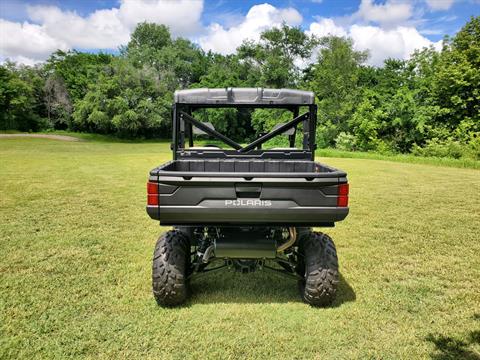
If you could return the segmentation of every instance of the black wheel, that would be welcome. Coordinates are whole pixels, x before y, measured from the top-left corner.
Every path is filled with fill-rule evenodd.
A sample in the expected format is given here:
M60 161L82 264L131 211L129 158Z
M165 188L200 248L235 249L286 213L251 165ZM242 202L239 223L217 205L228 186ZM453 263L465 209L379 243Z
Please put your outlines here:
M337 287L339 281L338 262L335 246L332 239L328 235L317 232L311 232L301 237L299 245L299 265L298 272L305 278L299 281L300 292L303 300L307 303L316 306L326 306L331 304L335 298Z
M152 285L154 297L159 305L164 306L172 306L179 305L185 302L188 297L189 292L187 278L188 271L190 264L190 245L188 237L183 233L176 230L171 230L161 235L156 244L153 258L152 275Z

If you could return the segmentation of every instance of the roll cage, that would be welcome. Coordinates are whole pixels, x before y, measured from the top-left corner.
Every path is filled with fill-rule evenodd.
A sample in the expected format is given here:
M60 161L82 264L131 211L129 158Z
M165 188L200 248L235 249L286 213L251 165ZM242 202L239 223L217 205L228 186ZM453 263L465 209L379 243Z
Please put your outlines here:
M201 89L181 90L175 92L175 102L173 106L173 134L171 147L174 159L191 158L252 158L303 159L314 160L315 144L315 132L317 108L314 102L314 97L312 92L296 90L282 89L242 88L228 88L224 89ZM292 112L294 118L288 122L276 127L267 134L263 134L252 142L244 146L206 125L192 116L193 111L203 108L278 108L287 110ZM223 142L234 149L205 148L197 149L193 148L193 126ZM276 136L286 132L291 129L295 129L292 134L290 130L289 140L291 149L273 149L265 150L261 148L264 143ZM303 136L302 149L295 149L294 147L297 125L303 123ZM299 115L301 107L307 107L308 111ZM188 138L189 148L185 148L185 143Z

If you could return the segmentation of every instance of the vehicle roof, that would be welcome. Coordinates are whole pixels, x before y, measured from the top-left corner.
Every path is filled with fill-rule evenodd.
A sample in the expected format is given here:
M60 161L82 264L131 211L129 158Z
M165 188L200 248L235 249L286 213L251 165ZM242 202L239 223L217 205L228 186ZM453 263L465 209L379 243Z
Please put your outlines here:
M189 104L202 105L206 104L227 105L250 105L254 106L259 105L310 105L314 104L314 93L310 91L287 89L248 88L200 88L196 89L177 90L174 95L174 102L180 104Z

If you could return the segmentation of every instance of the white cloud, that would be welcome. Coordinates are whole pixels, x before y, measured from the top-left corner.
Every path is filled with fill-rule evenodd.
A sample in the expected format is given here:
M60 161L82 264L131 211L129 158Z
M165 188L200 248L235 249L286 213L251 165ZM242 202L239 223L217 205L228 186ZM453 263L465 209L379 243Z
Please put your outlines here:
M73 48L88 49L114 49L128 42L130 33L138 22L145 21L168 25L175 36L189 36L201 29L200 20L203 9L203 1L197 0L121 0L119 7L97 10L85 17L81 16L74 12L62 10L55 6L28 6L27 12L31 22L18 23L4 20L0 21L0 59L8 58L26 63L33 63L46 59L50 53L58 49L64 50Z
M378 27L353 25L350 29L350 35L353 40L355 49L364 50L370 49L370 56L369 63L373 65L381 65L386 58L391 58L408 59L415 49L420 49L434 44L431 41L424 37L413 27L398 27L394 29L385 30Z
M368 63L372 65L378 66L382 65L383 61L388 58L408 59L415 49L419 49L433 45L438 49L440 46L440 42L434 43L420 34L414 27L399 26L390 29L386 29L376 26L354 24L347 28L339 26L331 19L319 19L319 22L312 23L307 33L313 34L320 37L328 35L345 36L352 38L355 50L369 50L370 52Z
M97 10L86 17L82 17L73 12L63 11L53 6L34 6L28 7L28 14L32 20L43 25L47 33L64 41L72 47L85 48L115 48L128 42L129 36L137 23L144 21L168 25L174 35L190 35L200 28L199 20L203 9L203 2L194 0L178 0L174 1L164 0L122 0L118 8Z
M25 22L23 24L0 19L0 55L4 58L9 58L12 60L27 64L32 64L36 62L40 59L45 59L52 52L58 49L64 50L68 48L67 44L47 34L44 27L38 25Z
M208 26L206 35L200 37L198 41L204 50L210 50L224 54L233 53L238 46L246 39L254 40L258 40L262 31L269 28L281 25L283 21L290 25L298 25L302 23L302 15L296 10L291 8L279 9L267 3L253 6L249 11L242 22L229 28L225 28L218 23L214 23Z
M383 27L391 27L405 23L412 15L412 5L408 2L396 0L389 0L382 4L374 4L372 0L362 0L358 10L352 17L353 21L359 19L368 22L378 23Z
M115 48L127 42L129 38L129 29L119 20L119 9L99 10L84 18L73 12L65 12L54 6L36 6L27 8L30 19L40 24L44 32L50 36L53 37L66 44L71 48Z
M341 26L336 25L333 19L327 18L319 18L318 22L314 22L310 24L310 28L305 32L310 35L315 35L319 37L331 35L335 36L344 37L348 35L346 30Z
M201 28L200 19L203 9L203 0L135 0L122 0L119 10L119 17L122 23L126 25L129 29L133 29L138 22L143 21L164 24L170 27L173 34L179 36L187 36L192 35Z
M441 10L448 10L453 5L454 1L455 0L426 0L426 2L429 8L434 11Z

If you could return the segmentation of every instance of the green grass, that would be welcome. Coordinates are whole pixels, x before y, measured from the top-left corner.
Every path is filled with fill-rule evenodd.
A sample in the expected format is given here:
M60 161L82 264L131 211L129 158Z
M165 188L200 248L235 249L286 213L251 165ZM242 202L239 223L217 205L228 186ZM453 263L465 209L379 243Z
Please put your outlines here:
M357 151L353 152L327 148L328 149L320 149L316 151L317 156L325 157L348 158L382 160L407 163L433 165L464 168L480 169L480 161L469 158L458 158L460 159L453 158L427 157L415 156L411 154L383 154L372 152L363 152Z
M418 164L436 165L440 166L464 168L480 169L480 161L470 158L462 158L458 159L454 158L423 157L410 154L382 154L374 152L348 151L344 151L330 148L316 150L316 155L320 157L332 158L348 158L365 159L384 160L398 162ZM56 130L54 131L39 132L43 134L52 134L73 136L88 141L116 143L161 143L170 144L171 139L124 139L109 135L104 135L98 134ZM196 146L202 146L206 144L214 144L225 148L225 144L219 140L205 139L196 140ZM0 131L0 134L4 133L11 134L20 133L17 131L9 130L7 131Z
M223 272L193 281L194 295L185 307L174 309L159 308L152 298L150 286L151 257L156 237L163 230L144 213L145 187L148 170L171 158L167 143L68 142L40 139L0 139L0 358L72 358L244 359L249 358L265 359L436 358L480 358L480 174L478 170L363 159L330 158L324 162L348 171L351 187L351 213L347 219L327 231L336 241L342 276L337 300L332 307L323 309L312 308L299 300L295 281L262 272L245 275Z

